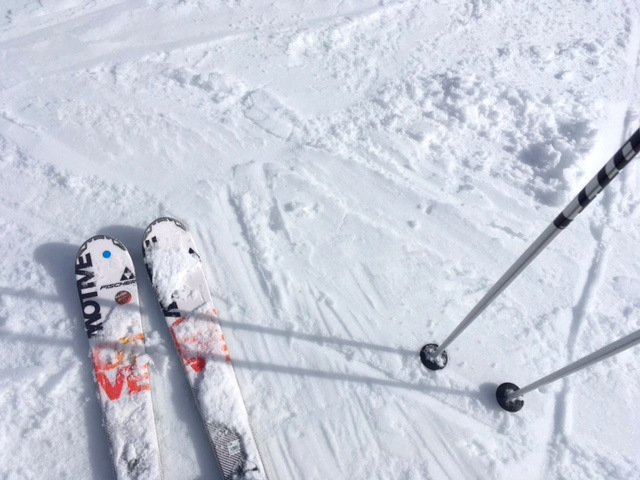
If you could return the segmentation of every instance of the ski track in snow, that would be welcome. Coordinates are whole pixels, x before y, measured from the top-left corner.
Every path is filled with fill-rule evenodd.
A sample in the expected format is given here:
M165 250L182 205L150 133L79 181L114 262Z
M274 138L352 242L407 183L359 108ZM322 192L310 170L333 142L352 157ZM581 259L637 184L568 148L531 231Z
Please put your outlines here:
M637 257L640 177L634 162L449 349L450 365L436 375L422 368L416 355L423 343L443 338L638 124L640 26L638 4L625 0L610 2L484 0L280 3L233 1L92 2L65 0L56 3L9 0L0 12L0 236L4 248L0 263L0 408L8 419L0 427L0 478L108 478L111 470L72 271L77 247L96 233L114 235L128 246L137 270L165 479L207 478L216 467L173 343L144 272L140 246L143 228L157 216L170 215L185 221L198 244L245 401L270 478L414 478L636 478L640 473L637 443L638 354L634 349L528 396L522 413L509 416L495 404L495 387L504 380L524 385L640 327L640 261Z
M595 220L591 220L591 240L593 252L590 259L585 254L586 261L581 269L582 285L579 289L575 305L571 310L571 320L567 337L567 347L566 364L573 362L587 353L576 354L583 322L598 320L590 314L603 282L605 268L607 264L606 260L609 253L610 235L606 235L611 224L619 220L619 214L615 212L613 206L616 199L615 190L611 189L604 192L600 207L601 211ZM556 394L557 400L554 417L555 424L553 437L550 441L547 449L549 453L546 469L546 473L551 473L560 466L563 470L575 462L575 458L566 458L577 454L571 450L571 436L574 417L572 403L573 393L570 385L571 379L564 379L562 388Z

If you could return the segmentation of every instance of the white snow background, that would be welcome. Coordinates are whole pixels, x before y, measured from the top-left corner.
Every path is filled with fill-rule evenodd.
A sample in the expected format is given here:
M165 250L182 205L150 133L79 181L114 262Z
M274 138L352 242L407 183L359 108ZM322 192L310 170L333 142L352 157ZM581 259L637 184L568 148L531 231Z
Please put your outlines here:
M640 328L640 160L635 160L449 349L449 366L434 374L419 363L418 352L423 343L443 340L486 291L640 124L640 6L637 0L335 0L331 1L61 0L1 0L0 19L0 479L110 479L111 467L73 273L76 250L95 233L112 235L127 244L137 268L160 445L166 479L209 479L216 466L178 357L143 266L140 244L144 228L158 216L171 215L188 224L199 247L257 440L271 479L315 479L640 478L640 349L633 349L527 396L521 413L507 414L494 401L495 387L506 380L523 385Z

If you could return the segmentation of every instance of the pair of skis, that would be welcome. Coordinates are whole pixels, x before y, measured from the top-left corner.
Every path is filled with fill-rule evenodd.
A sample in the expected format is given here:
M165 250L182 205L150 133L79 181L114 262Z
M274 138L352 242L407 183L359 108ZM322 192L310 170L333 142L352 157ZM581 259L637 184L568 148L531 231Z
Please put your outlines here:
M149 359L145 352L135 268L126 247L116 239L101 235L90 238L80 247L76 260L75 273L103 415L103 422L108 433L116 479L153 480L163 478L154 418L149 375ZM229 353L213 305L197 249L187 228L177 220L165 217L156 220L144 231L143 246L145 263L184 368L224 480L262 480L267 478L250 426L248 416L230 360Z

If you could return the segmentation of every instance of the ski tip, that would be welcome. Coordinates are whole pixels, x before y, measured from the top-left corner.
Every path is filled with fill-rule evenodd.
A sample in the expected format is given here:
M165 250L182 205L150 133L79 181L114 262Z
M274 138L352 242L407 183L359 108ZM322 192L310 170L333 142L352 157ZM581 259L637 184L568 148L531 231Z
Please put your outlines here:
M76 257L83 255L86 250L91 243L98 240L105 240L110 241L114 245L123 251L128 252L128 251L124 244L118 240L112 237L105 235L95 235L86 240L80 247ZM105 253L106 257L110 256L110 253Z
M500 406L505 410L509 412L517 412L523 408L524 404L524 400L518 397L511 397L512 392L515 392L519 390L519 387L515 384L506 382L502 384L497 388L496 393L496 398Z
M146 238L151 230L154 226L160 223L167 222L171 222L183 230L188 231L187 227L180 221L174 218L170 217L159 217L149 224L145 231L144 237Z

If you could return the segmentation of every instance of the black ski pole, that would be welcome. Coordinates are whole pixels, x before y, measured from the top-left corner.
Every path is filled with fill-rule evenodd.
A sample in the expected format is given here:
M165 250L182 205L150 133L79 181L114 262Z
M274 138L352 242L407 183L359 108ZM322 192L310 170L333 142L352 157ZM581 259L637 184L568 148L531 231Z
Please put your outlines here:
M580 212L586 208L589 204L634 157L640 150L640 128L624 144L580 192L491 288L461 322L440 345L433 343L424 345L420 352L421 361L429 370L439 370L446 366L448 358L445 350L502 291L520 274L557 235L573 221Z
M640 343L640 329L578 360L559 370L540 379L521 389L512 383L503 383L497 388L496 395L497 400L501 407L506 410L512 412L517 412L523 407L524 402L520 397L525 394L596 363L632 347Z

